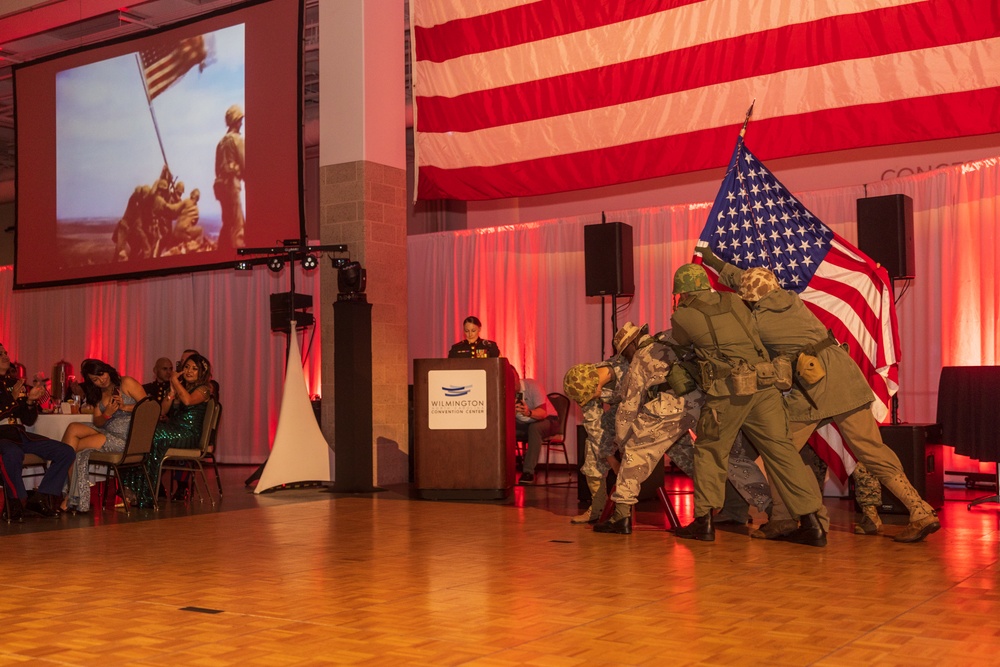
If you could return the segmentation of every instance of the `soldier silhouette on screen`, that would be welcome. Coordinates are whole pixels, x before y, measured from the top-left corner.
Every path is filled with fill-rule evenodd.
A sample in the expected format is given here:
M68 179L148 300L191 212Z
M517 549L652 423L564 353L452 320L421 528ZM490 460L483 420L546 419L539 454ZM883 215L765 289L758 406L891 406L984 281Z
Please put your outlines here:
M218 240L218 249L228 249L244 247L244 234L245 222L241 196L242 184L244 176L244 138L240 133L245 115L239 105L231 105L224 114L228 130L216 147L214 193L220 204L222 215L222 224Z
M114 261L123 261L150 256L152 249L145 219L145 213L150 209L152 190L150 186L137 186L129 198L124 214L117 225L112 236L115 246Z

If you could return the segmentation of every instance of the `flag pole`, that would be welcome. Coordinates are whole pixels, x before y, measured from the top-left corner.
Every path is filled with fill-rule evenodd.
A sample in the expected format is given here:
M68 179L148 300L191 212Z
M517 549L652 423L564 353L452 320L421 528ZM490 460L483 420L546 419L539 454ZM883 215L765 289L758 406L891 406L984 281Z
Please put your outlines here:
M136 56L136 60L144 90L147 99L147 103L151 116L164 164L167 167L168 173L173 174L169 169L169 165L166 157L164 148L157 121L150 96L144 69L141 60L140 55L137 51Z
M739 134L740 139L744 138L747 126L751 117L755 102L755 98L746 113L745 119L742 125L741 130Z

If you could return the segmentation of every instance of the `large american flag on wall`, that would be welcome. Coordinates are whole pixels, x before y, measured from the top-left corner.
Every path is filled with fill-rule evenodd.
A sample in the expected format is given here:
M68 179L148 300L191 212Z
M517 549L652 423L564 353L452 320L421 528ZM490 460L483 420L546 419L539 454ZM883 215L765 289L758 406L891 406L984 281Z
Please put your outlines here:
M859 365L876 397L871 410L880 422L888 416L891 397L898 388L898 359L899 341L892 287L887 271L827 227L797 200L747 148L740 137L733 153L724 179L698 244L709 245L720 258L743 269L759 266L770 268L784 288L798 293L807 306L841 343L848 343L851 356ZM810 444L843 481L852 470L854 463L834 425L828 425L817 430ZM706 266L706 270L715 278L716 273Z
M490 0L410 0L419 197L471 200L533 195L601 186L723 166L733 133L750 101L756 99L755 139L765 148L762 159L1000 131L1000 4L995 0L700 0Z

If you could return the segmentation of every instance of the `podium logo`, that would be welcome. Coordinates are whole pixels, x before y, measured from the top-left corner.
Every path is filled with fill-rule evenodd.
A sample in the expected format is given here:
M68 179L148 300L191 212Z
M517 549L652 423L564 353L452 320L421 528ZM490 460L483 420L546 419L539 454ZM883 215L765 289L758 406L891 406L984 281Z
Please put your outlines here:
M428 401L427 408L428 428L432 430L462 430L477 429L487 429L487 372L481 369L463 369L461 370L436 370L428 371L427 384Z

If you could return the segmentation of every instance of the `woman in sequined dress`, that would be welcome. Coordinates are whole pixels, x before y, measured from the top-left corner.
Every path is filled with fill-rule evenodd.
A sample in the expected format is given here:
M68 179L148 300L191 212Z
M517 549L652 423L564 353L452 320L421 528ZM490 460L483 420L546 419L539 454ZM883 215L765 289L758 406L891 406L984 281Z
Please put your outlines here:
M147 459L146 470L151 480L156 484L160 463L166 451L171 448L198 449L208 399L212 396L211 382L212 374L210 362L200 354L193 354L185 362L180 372L173 372L170 381L172 386L160 406L168 419L157 426L150 455ZM153 499L140 470L123 471L123 483L135 493L137 504L141 507L152 507Z
M98 359L85 359L81 365L81 372L84 378L82 386L89 404L96 406L93 415L93 425L82 423L69 424L61 440L77 452L76 460L70 474L68 493L61 509L84 513L90 510L90 492L89 461L92 451L120 452L124 450L135 403L146 396L145 390L134 378L120 375L115 368Z

